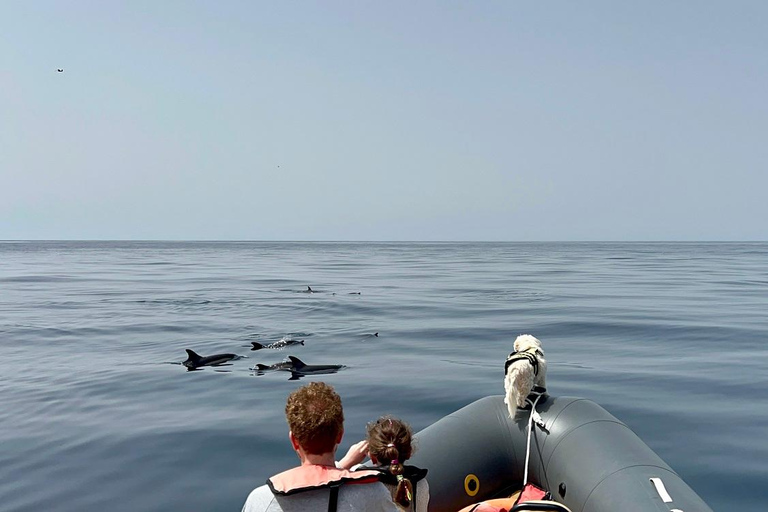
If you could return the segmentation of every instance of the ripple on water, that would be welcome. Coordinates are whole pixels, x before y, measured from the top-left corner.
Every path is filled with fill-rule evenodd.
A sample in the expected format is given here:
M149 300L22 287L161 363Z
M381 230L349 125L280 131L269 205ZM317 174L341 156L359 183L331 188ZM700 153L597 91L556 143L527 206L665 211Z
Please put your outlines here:
M768 494L761 484L768 476L768 446L761 433L768 421L768 357L765 283L767 244L507 244L63 243L1 244L0 348L3 354L3 384L0 389L0 499L4 510L190 510L190 495L196 510L239 509L248 492L272 473L295 464L282 415L286 396L300 385L317 380L331 381L343 398L347 422L343 450L364 435L365 423L387 412L404 417L418 430L481 396L503 393L502 364L517 334L531 333L542 339L549 363L548 387L553 394L590 397L628 424L716 510L730 510L735 499L744 510L759 510ZM256 376L250 369L255 363L273 364L292 354L311 364L345 364L340 373L291 381L285 371ZM231 352L249 356L223 368L188 372L180 365L187 347L204 354ZM252 352L242 345L255 336L274 341L284 336L308 337L307 344L289 350ZM302 293L308 284L324 293Z

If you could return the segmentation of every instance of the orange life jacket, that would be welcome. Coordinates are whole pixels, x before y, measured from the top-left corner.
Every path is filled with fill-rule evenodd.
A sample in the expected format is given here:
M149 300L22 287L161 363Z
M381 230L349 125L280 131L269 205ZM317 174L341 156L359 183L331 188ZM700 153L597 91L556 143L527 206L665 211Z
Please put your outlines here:
M470 505L460 510L459 512L507 512L511 510L515 503L514 498L504 498L502 499L493 499Z
M331 512L335 511L338 499L338 492L341 485L348 484L362 484L379 482L379 472L367 470L361 471L351 471L330 466L316 465L303 465L275 475L267 480L267 484L274 495L287 496L306 491L328 488L330 492L328 510Z

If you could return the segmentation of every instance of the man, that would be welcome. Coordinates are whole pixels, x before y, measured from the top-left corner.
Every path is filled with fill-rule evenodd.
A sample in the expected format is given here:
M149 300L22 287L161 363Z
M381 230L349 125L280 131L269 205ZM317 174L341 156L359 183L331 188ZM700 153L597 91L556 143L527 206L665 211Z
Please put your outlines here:
M321 382L314 382L293 392L288 398L285 411L289 429L289 439L301 462L300 466L278 474L267 480L267 484L254 489L247 499L241 512L320 512L326 510L330 512L397 512L398 510L385 486L380 482L376 471L349 471L335 465L335 452L343 436L343 411L340 397L331 386ZM345 459L359 457L353 452L366 449L358 444L351 448ZM339 466L348 465L343 459Z

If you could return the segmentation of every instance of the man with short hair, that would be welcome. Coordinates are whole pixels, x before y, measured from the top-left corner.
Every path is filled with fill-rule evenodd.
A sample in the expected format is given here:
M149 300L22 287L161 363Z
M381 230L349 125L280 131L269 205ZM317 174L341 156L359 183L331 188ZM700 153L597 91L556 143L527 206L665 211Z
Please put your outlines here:
M241 512L318 512L322 511L367 512L397 512L398 510L385 486L380 482L376 471L349 471L336 466L335 459L336 450L343 436L343 411L340 397L331 386L321 382L314 382L293 392L288 398L285 411L289 429L289 439L301 462L300 466L283 472L268 479L267 484L254 489L247 499ZM354 457L353 451L363 449L355 444L345 458Z

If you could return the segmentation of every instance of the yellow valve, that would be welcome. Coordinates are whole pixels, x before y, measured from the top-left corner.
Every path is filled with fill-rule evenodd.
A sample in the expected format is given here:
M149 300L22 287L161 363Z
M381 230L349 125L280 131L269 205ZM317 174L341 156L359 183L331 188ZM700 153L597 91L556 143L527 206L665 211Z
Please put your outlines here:
M465 479L464 482L465 491L468 496L475 496L479 492L480 484L479 480L477 476L473 474L468 474Z

